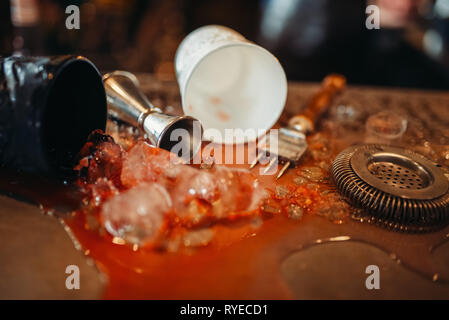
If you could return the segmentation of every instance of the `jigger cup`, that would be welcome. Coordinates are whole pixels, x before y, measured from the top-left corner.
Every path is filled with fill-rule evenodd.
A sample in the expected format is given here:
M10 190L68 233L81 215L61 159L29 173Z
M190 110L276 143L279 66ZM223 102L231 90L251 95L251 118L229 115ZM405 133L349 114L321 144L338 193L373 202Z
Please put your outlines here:
M204 128L204 137L208 140L219 143L234 143L238 130L229 130L227 135L225 129L242 129L245 133L248 129L253 134L244 134L244 141L248 142L263 134L275 124L281 114L285 104L287 93L287 81L283 68L277 59L267 50L247 40L240 34L233 30L223 26L209 25L200 28L192 32L182 41L177 50L175 61L175 66L177 78L180 89L184 113L200 120Z
M104 86L106 91L108 106L108 112L111 116L128 123L141 129L145 132L150 143L155 146L172 152L188 162L194 159L201 147L202 135L203 130L199 121L190 116L171 116L163 113L160 109L153 106L140 89L138 80L132 73L118 70L107 74L103 76Z

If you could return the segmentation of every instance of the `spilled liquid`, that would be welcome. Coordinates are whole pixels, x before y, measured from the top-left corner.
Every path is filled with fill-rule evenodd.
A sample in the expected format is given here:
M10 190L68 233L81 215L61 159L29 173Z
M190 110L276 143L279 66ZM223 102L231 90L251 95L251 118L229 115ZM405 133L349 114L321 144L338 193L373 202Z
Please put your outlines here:
M221 299L285 299L301 297L326 297L326 292L320 291L308 296L298 290L297 282L304 274L300 270L313 270L319 274L339 267L326 265L300 255L310 249L337 243L344 246L337 248L349 259L359 257L351 254L353 247L343 245L349 243L361 243L361 251L366 246L375 248L384 254L387 260L373 260L373 263L383 263L389 259L401 267L391 272L400 280L410 272L424 282L424 288L439 297L445 297L449 280L448 239L449 227L426 234L409 234L390 231L352 218L355 212L336 192L329 177L328 167L336 154L351 144L363 141L363 117L341 122L337 115L331 113L330 118L324 122L320 132L308 138L309 150L298 167L290 170L276 182L273 176L259 176L257 168L253 171L260 183L260 187L270 190L270 201L259 209L264 213L259 220L222 224L218 223L210 227L214 235L210 241L203 245L191 246L185 238L179 250L156 250L128 245L106 234L92 231L86 214L78 210L70 210L73 214L59 216L69 228L84 252L95 261L100 270L109 278L104 298L109 299L120 298ZM75 208L78 200L73 186L61 185L49 186L45 192L23 181L1 187L43 204L44 208L58 207L62 213ZM446 143L433 146L427 155L446 165L442 151L446 147ZM344 283L364 282L366 277L364 270L360 270L360 278L341 273ZM403 143L407 145L426 139L413 136L416 129L413 125L408 136L404 137ZM408 290L413 289L412 284L398 282L398 292L406 294ZM341 288L341 292L351 292L350 297L357 297L360 287ZM330 285L324 279L317 279L320 289ZM302 210L290 210L293 199ZM299 260L303 259L305 266L293 265ZM120 131L110 133L118 140ZM415 145L419 148L427 148L423 143ZM371 255L365 255L368 264Z

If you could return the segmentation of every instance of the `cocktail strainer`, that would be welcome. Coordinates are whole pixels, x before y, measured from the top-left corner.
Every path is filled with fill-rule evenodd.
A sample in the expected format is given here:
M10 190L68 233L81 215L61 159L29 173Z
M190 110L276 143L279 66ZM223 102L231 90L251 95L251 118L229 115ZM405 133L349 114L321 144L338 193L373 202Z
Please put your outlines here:
M348 148L339 154L334 161L331 169L333 178L339 191L348 198L358 208L364 209L369 221L397 230L417 232L430 230L445 226L449 219L449 181L447 176L439 166L423 156L406 149L395 147L379 145L362 145Z

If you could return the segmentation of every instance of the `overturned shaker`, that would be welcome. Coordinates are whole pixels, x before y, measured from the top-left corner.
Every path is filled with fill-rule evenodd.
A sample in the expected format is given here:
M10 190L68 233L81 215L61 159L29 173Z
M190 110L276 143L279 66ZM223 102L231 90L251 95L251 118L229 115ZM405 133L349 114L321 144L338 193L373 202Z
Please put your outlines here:
M145 132L150 143L155 146L173 152L188 162L192 160L201 148L203 129L201 123L196 119L190 116L185 115L181 116L173 116L162 113L161 109L154 107L139 88L139 83L134 74L124 71L114 71L103 76L104 85L107 95L108 109L108 113L114 117L128 123L141 129Z
M73 167L76 163L78 153L86 141L89 134L96 129L105 130L107 114L106 98L101 75L93 63L84 57L71 55L61 56L36 57L32 56L13 56L0 58L0 168L15 172L23 172L35 174L47 177L64 178L75 178Z

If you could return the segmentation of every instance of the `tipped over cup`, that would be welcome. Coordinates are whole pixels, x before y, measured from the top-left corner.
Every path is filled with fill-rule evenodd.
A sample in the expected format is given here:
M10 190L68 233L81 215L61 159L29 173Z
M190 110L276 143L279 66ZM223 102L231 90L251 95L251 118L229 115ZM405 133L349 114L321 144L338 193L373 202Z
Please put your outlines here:
M249 142L262 135L276 123L282 112L286 101L287 91L287 81L285 73L277 58L265 49L247 40L240 34L233 30L223 26L209 25L197 29L189 34L182 42L177 51L175 59L175 67L182 100L182 105L184 113L200 120L204 128L204 138L217 143L235 143L238 136L244 140L239 142Z

